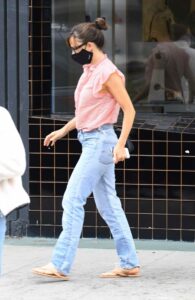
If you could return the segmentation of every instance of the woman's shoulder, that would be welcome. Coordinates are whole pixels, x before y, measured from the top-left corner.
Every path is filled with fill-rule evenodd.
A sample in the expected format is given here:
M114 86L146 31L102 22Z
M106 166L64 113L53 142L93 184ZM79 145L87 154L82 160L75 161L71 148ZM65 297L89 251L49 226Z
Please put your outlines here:
M98 70L97 68L97 73L110 74L108 73L119 72L122 74L122 73L114 63L107 57L106 57L99 66Z
M112 68L110 69L114 68L118 68L117 67L112 61L109 57L106 57L104 61L102 62L102 66L105 70L105 66L108 68Z
M100 63L94 74L93 78L94 90L93 88L94 95L99 95L99 91L102 90L103 86L107 81L110 77L111 75L116 73L122 80L124 83L125 81L125 76L109 58L106 58Z
M5 108L1 106L0 107L0 123L4 125L2 126L8 126L8 124L12 124L13 122L12 118L8 110Z
M0 107L0 113L3 114L9 114L6 108L5 108L1 106Z
M7 109L1 106L0 107L0 119L4 118L8 119L6 118L10 118L10 114Z

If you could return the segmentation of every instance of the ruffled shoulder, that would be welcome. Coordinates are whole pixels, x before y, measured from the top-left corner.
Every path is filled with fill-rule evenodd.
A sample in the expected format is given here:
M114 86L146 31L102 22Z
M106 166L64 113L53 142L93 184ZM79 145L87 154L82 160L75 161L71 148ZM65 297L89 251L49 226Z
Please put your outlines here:
M106 83L110 76L114 73L116 73L122 78L123 82L125 82L125 78L122 72L108 59L106 59L99 67L96 71L96 72L93 84L93 96L95 97L99 97L100 95L99 91L100 92L103 88L103 85Z

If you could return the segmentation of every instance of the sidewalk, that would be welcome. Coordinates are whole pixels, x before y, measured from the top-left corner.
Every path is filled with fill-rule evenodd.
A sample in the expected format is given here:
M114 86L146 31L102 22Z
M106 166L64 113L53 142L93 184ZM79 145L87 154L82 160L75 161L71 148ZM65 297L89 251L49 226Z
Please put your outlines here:
M113 245L113 241L109 240L99 240L91 239L81 240L74 265L70 275L71 280L67 282L36 276L30 272L33 267L46 264L50 258L55 240L53 239L23 238L21 239L7 239L4 248L4 255L3 274L0 280L0 300L94 300L154 300L195 300L195 243L159 241L135 241L142 269L141 277L135 278L103 279L97 277L100 273L112 269L118 261Z

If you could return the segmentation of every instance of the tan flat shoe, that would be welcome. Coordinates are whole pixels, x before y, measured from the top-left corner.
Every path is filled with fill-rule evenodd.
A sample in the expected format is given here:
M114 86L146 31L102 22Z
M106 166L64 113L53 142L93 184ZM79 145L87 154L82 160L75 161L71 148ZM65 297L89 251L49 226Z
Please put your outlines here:
M61 279L66 281L70 279L69 278L68 276L58 272L55 267L54 267L52 263L50 263L42 267L37 267L32 269L32 272L37 275L43 276L50 277L58 279Z
M140 268L136 267L137 268L127 269L119 268L115 268L114 270L104 273L100 274L100 277L103 278L111 278L128 277L139 277L140 275Z

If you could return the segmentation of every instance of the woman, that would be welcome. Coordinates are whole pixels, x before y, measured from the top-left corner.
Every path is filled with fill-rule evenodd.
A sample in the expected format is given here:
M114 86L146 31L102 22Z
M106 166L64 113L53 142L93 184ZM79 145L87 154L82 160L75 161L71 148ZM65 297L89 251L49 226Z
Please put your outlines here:
M97 208L100 214L107 223L112 233L120 260L120 267L110 272L101 274L100 277L138 276L139 272L139 265L133 240L124 212L121 207L120 199L116 196L115 183L114 164L125 159L125 145L134 120L135 112L130 99L124 85L124 76L102 51L104 44L104 37L102 31L107 29L107 24L103 18L99 18L93 23L82 23L74 26L67 40L68 44L72 51L72 58L83 66L84 71L81 76L75 91L75 117L71 120L62 128L49 134L44 141L45 146L54 145L56 141L68 134L70 131L76 128L78 132L78 138L82 146L82 153L78 162L70 178L64 195L62 204L64 209L62 221L63 230L59 237L54 250L51 262L45 266L33 269L33 272L40 275L61 278L68 281L68 274L71 268L76 252L82 228L84 217L84 207L87 197L93 192L94 197ZM112 126L117 120L120 108L122 108L124 115L121 134L118 140Z
M4 243L6 227L6 217L10 212L16 208L24 205L29 203L30 201L29 197L23 188L21 178L25 170L26 166L25 150L21 139L19 134L9 113L4 107L0 107L0 136L1 140L0 155L0 273L1 271L1 266L3 243Z

